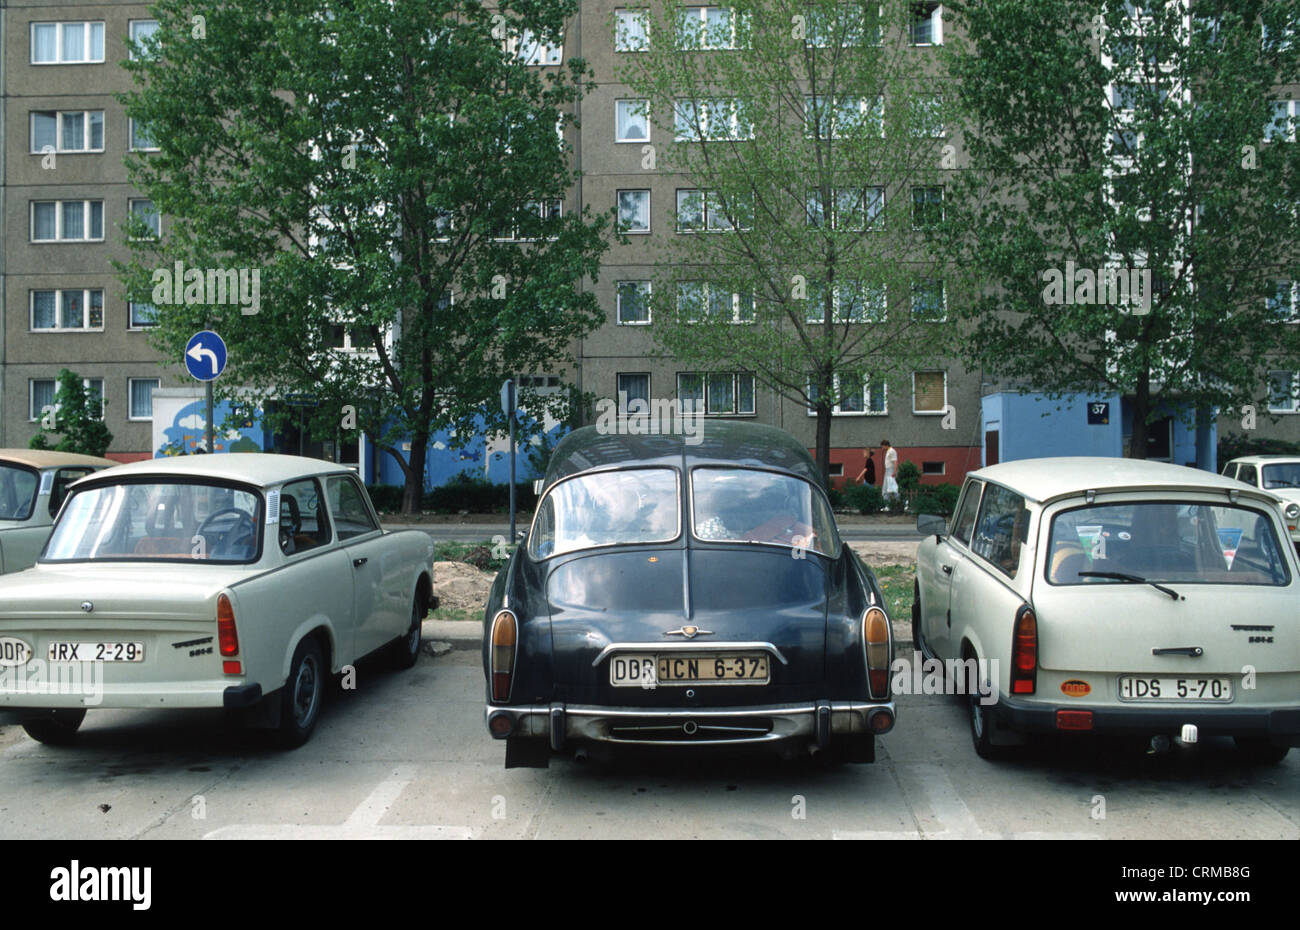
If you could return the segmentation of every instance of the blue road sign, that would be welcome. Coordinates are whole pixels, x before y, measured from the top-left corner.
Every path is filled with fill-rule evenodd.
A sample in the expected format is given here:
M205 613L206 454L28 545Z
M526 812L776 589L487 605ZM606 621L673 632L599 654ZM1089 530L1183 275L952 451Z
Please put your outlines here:
M184 357L186 367L191 376L202 382L212 381L219 377L227 364L227 347L219 335L211 331L202 331L193 335L187 344Z

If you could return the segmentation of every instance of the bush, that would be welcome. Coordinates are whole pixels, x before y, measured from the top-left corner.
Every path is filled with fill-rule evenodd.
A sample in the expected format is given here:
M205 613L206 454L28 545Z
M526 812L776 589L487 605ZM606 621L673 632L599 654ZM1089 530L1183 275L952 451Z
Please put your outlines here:
M844 493L836 488L832 487L827 490L828 500L832 509L837 511L846 508L846 503Z
M919 468L914 462L904 461L899 464L896 478L901 496L908 496L917 490L920 484L921 473Z
M951 516L955 508L960 491L960 485L947 483L931 486L921 486L917 491L913 499L912 511L917 514L930 514L947 517Z
M843 494L844 505L862 514L866 514L878 512L884 508L885 502L882 491L877 485L856 484L845 487Z
M1217 447L1217 459L1220 470L1230 460L1244 456L1267 454L1300 454L1300 443L1277 439L1249 437L1242 434L1225 434L1220 437Z
M404 488L399 485L389 485L377 484L368 486L368 491L375 509L381 512L393 512L400 511Z
M476 513L509 513L509 483L494 484L462 472L440 487L425 492L421 499L421 510L447 514L465 511ZM404 488L399 485L372 485L367 488L377 510L386 513L400 512ZM530 511L537 501L530 481L516 482L516 506L518 511Z

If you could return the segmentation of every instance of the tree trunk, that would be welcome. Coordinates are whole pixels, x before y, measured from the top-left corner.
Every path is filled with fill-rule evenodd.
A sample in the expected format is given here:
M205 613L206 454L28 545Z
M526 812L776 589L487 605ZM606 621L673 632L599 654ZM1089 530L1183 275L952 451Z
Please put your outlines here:
M832 408L822 401L816 407L816 441L815 458L821 482L824 489L829 492L831 488L830 481L829 460L830 442L832 419ZM826 397L825 391L821 397Z
M428 451L429 435L427 431L418 431L411 436L411 450L408 465L405 471L405 480L402 504L402 514L412 514L419 512L423 493L423 482Z
M1148 429L1147 418L1150 408L1150 385L1149 372L1144 371L1139 377L1134 396L1132 415L1132 427L1128 457L1136 459L1146 459L1148 444Z

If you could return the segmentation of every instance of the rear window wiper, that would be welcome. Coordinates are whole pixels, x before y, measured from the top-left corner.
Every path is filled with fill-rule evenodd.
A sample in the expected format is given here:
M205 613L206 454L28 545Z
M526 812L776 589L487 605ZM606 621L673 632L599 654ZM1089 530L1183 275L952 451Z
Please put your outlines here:
M1180 595L1174 590L1168 587L1134 574L1108 571L1080 571L1076 574L1082 577L1096 577L1113 579L1135 583L1141 583L1148 584L1176 600L1180 600Z

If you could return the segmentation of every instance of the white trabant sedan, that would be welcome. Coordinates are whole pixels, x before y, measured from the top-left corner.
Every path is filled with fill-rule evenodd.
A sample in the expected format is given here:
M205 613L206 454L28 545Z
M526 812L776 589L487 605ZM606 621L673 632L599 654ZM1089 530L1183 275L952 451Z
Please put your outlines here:
M71 741L88 708L225 708L254 726L273 728L286 747L304 743L316 725L329 676L369 654L384 651L398 668L410 668L418 657L422 619L432 604L433 542L419 531L387 532L381 528L364 486L342 465L292 455L229 454L158 459L130 464L76 481L35 567L0 579L0 707L19 719L31 737L51 744Z
M1293 542L1300 546L1300 456L1276 455L1255 455L1234 459L1226 464L1221 474L1271 493L1279 502Z
M52 525L71 483L92 473L119 464L106 458L47 450L17 449L0 449L0 573L16 572L32 566L50 534Z
M919 545L913 612L913 643L927 660L940 660L952 689L966 698L975 750L986 759L1036 733L1087 731L1139 734L1161 750L1176 736L1191 742L1205 735L1232 735L1240 751L1255 761L1277 761L1300 742L1300 565L1272 495L1221 476L1163 463L1105 458L1059 458L1016 461L984 468L968 474L950 531L941 517L919 516L918 529L930 535Z

